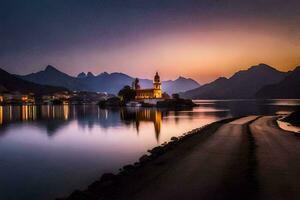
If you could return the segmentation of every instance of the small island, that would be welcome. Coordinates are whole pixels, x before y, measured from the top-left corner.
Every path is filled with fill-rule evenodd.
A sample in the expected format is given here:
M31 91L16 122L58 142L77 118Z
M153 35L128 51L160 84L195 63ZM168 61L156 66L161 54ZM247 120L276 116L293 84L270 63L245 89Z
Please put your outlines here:
M148 88L142 89L139 83L139 79L137 78L133 81L132 86L125 85L119 92L117 97L113 97L103 100L99 102L99 106L103 108L104 107L147 107L170 108L185 108L194 107L197 105L190 99L184 99L180 98L179 94L172 94L171 98L170 95L162 91L160 77L157 71L153 81L153 88Z

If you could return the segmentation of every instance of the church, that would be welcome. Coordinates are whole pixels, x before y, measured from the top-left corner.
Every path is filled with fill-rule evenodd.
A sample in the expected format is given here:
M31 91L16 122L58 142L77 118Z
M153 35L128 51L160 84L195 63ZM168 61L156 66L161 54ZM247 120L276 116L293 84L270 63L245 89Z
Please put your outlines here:
M153 84L153 88L143 89L142 90L139 84L139 80L140 79L136 78L132 85L132 87L136 92L136 99L139 100L156 99L160 99L162 98L162 94L160 78L158 74L158 72L155 73Z

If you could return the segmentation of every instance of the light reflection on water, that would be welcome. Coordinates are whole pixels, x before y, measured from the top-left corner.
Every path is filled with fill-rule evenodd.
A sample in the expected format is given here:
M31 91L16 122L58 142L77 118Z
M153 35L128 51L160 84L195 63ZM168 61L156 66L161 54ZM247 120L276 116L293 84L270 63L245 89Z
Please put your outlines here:
M168 140L173 136L178 136L190 130L215 121L233 116L252 114L274 114L278 112L288 112L298 108L300 104L300 100L286 101L273 100L265 101L210 101L196 101L201 105L195 109L171 111L166 109L159 110L148 108L150 109L100 109L96 106L0 106L0 196L4 199L52 199L59 196L68 194L77 188L83 188L106 172L116 171L125 164L132 163L149 149Z

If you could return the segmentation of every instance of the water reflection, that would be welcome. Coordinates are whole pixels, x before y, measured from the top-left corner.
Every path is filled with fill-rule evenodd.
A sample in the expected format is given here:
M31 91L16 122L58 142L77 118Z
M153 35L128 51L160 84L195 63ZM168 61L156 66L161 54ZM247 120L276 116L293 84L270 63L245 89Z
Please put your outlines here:
M159 140L163 120L167 122L172 119L177 124L183 119L188 119L192 120L197 116L216 116L220 118L228 117L228 110L221 110L213 109L209 110L201 108L172 111L165 109L160 110L152 108L141 108L101 109L96 106L78 106L60 105L54 106L45 105L41 106L0 106L0 130L3 130L12 124L25 123L31 123L38 127L46 129L48 137L53 137L61 127L66 126L71 122L75 120L81 128L87 127L91 129L95 126L99 126L105 129L112 127L116 127L124 125L127 126L134 126L136 130L137 134L139 134L141 124L146 123L152 123L155 136L158 142Z
M95 106L70 106L66 105L58 106L48 106L0 106L0 130L6 128L8 125L27 122L33 123L38 122L37 126L45 128L47 131L48 136L54 136L61 126L65 126L72 121L76 119L79 126L91 129L96 125L105 128L120 126L120 124L129 125L134 125L138 134L139 132L140 124L144 122L152 122L154 126L154 132L158 141L161 129L163 116L162 111L154 109L129 109L125 108L119 109L100 109ZM167 115L170 113L166 112L164 113Z
M83 189L103 173L107 172L116 171L123 165L135 162L137 158L155 146L169 140L174 136L179 136L188 131L221 119L239 115L254 114L274 114L278 112L287 112L299 108L300 100L286 101L275 100L277 101L196 101L201 105L193 109L177 110L147 108L131 109L126 108L118 109L100 109L96 106L70 106L66 105L56 106L0 106L0 193L1 199L7 199L16 200L21 199L42 200L48 200L71 193L76 188Z
M96 106L78 106L70 105L52 106L48 105L38 106L0 106L0 136L1 134L1 130L5 129L8 125L16 123L34 123L38 126L46 129L48 136L52 136L63 126L65 126L72 121L76 120L79 126L91 129L95 126L99 126L106 129L110 127L115 127L125 125L129 126L133 125L135 128L138 134L140 130L140 124L149 122L153 123L154 132L158 141L163 121L167 121L173 118L175 123L179 123L181 119L191 119L201 116L215 116L219 118L223 118L233 116L237 116L255 114L259 115L263 114L267 115L271 114L275 114L279 112L290 112L300 107L300 100L200 100L195 102L200 106L193 109L171 111L167 109L139 108L137 109L132 108L112 109L101 109Z
M3 108L4 107L0 106L0 127L3 123Z
M262 100L258 100L252 99L254 100L197 100L196 103L200 105L202 107L218 109L222 109L226 110L227 109L229 113L233 116L251 115L255 114L256 115L273 115L277 113L278 112L291 112L295 110L300 109L300 100L298 99L278 99Z
M159 136L161 131L162 121L162 115L163 117L162 111L158 110L150 109L122 109L120 113L121 119L123 121L127 124L131 124L131 123L135 124L136 129L137 133L139 133L140 123L143 122L152 122L154 126L154 130L156 137L157 141L159 140Z

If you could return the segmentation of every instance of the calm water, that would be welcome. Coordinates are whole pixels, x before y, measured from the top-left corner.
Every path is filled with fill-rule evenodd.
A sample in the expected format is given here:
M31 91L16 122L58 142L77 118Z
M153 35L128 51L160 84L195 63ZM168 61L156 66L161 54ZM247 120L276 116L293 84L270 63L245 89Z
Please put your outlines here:
M272 114L292 111L300 108L300 100L241 101L196 101L201 106L190 110L174 111L150 109L124 109L106 110L100 109L96 106L0 106L0 198L7 200L23 199L38 200L47 200L66 195L77 188L82 189L106 172L117 172L120 167L134 162L149 149L168 140L173 136L178 136L187 131L218 120L235 116L251 114Z

